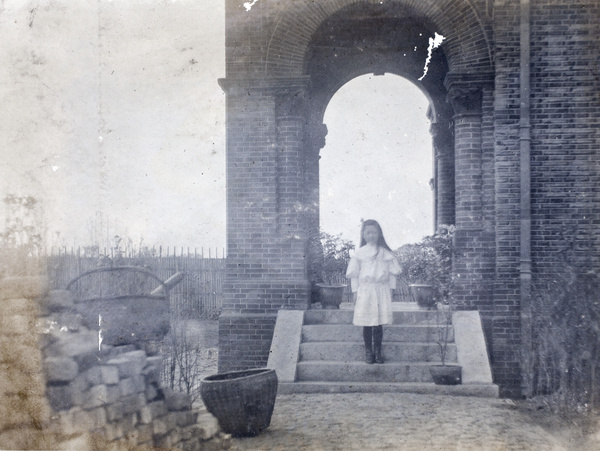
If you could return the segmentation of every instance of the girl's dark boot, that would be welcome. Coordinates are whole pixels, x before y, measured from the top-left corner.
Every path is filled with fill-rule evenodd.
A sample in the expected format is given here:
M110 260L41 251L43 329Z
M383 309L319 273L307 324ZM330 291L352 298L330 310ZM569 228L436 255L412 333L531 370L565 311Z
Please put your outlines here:
M372 331L374 346L374 359L375 363L381 364L385 363L382 354L383 325L373 327L373 333Z
M365 347L365 361L367 364L371 364L375 363L375 358L373 352L372 346L373 340L373 328L366 325L363 329L363 335Z

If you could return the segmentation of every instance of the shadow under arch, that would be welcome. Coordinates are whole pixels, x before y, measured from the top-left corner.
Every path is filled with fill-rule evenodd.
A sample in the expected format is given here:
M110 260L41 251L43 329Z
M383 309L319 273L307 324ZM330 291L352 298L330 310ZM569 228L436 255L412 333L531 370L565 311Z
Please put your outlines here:
M268 43L264 63L264 74L269 77L298 76L306 72L305 57L310 50L311 42L318 29L323 29L324 24L338 18L352 16L360 20L378 18L401 18L414 17L429 28L447 37L446 45L449 67L453 72L490 71L493 66L490 29L485 20L486 14L475 6L471 0L405 0L367 1L361 0L338 0L330 2L325 6L313 0L294 0L281 9L274 19L275 26Z

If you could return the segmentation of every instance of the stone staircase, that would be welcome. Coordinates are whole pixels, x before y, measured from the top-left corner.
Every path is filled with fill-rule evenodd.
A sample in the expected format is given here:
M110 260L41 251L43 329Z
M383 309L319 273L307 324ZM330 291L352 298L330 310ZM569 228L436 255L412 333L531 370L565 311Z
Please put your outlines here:
M492 383L486 351L485 359L489 375L470 377L471 367L464 368L466 362L460 362L463 367L463 378L467 376L464 385L452 386L438 386L433 383L429 370L429 365L441 363L436 339L438 331L435 311L420 310L413 304L394 303L394 324L384 326L383 353L385 364L366 364L364 360L364 347L361 327L352 325L353 312L350 305L338 310L279 311L268 366L277 370L280 382L279 393L310 392L387 392L446 393L498 397L498 387ZM447 363L459 363L459 352L455 340L454 327L451 326ZM478 316L477 312L456 312L455 316L465 313Z

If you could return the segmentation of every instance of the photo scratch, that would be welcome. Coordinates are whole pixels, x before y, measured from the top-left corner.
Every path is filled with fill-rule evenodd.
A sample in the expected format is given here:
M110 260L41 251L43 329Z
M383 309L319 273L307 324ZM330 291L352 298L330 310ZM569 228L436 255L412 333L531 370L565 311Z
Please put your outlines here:
M246 2L242 5L246 8L246 11L250 11L252 7L253 6L259 1L257 0L252 0L252 2Z
M98 323L99 327L98 336L98 349L101 353L102 349L102 343L103 339L102 334L102 317L100 313Z
M422 76L418 80L422 80L426 75L428 71L428 67L431 60L433 50L439 47L445 39L445 37L441 35L436 32L434 38L429 38L428 55L425 62L424 71Z

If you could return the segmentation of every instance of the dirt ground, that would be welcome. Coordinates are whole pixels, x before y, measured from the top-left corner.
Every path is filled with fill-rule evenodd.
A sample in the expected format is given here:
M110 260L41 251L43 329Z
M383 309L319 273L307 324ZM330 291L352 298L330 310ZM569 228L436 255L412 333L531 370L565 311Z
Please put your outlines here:
M600 450L600 429L589 418L577 417L567 420L552 414L548 409L534 403L516 402L510 400L409 394L386 393L380 394L310 394L278 395L270 427L257 437L233 439L232 450L387 450L576 450L580 451ZM202 367L203 377L217 371L218 326L216 321L190 322L190 327L206 347L206 357Z

